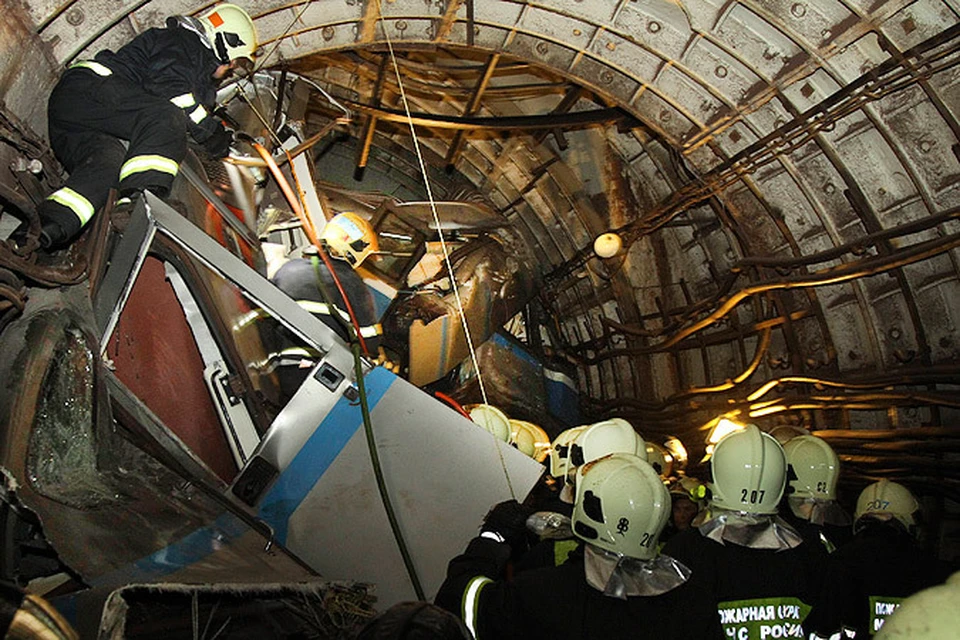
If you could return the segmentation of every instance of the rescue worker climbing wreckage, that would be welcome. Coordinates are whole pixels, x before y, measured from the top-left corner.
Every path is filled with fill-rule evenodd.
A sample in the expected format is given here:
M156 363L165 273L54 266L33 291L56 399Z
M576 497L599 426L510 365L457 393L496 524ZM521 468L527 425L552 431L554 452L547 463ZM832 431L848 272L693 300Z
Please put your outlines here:
M718 442L710 462L712 481L709 485L708 505L690 528L675 535L664 547L663 552L689 567L692 572L691 581L706 590L719 615L726 637L738 640L761 640L804 637L803 623L819 591L820 577L827 555L822 545L806 543L798 532L777 516L777 506L783 494L786 480L786 461L784 452L778 441L754 425L748 425L743 429L729 433Z
M368 222L353 212L341 212L327 222L318 238L331 260L321 260L316 250L310 246L306 251L309 257L291 259L280 266L272 279L273 283L302 307L315 315L347 342L357 342L368 356L375 358L381 353L380 344L382 333L372 295L362 279L355 271L369 256L378 250L377 236ZM295 367L280 367L281 385L285 388L296 389L315 362L310 358L321 354L299 354L299 357L287 358Z
M508 581L504 572L513 546L524 543L526 511L514 501L497 504L486 516L479 536L470 542L465 552L450 562L446 579L436 596L436 604L460 615L477 640L520 638L578 639L653 638L692 638L709 640L722 637L715 609L703 587L689 581L690 572L683 564L658 552L658 537L669 515L671 498L653 466L633 454L612 454L578 468L572 530L582 545L566 564L521 572Z
M219 4L197 17L178 16L167 18L166 28L150 28L116 51L102 50L92 59L71 63L53 90L48 105L48 128L52 149L69 174L65 185L52 193L38 206L40 246L49 249L61 248L72 241L107 202L111 188L118 188L121 198L133 198L146 189L163 198L168 194L187 150L187 133L213 157L227 156L233 136L214 113L217 83L235 72L249 72L258 43L254 24L245 10L231 4ZM24 222L11 236L22 247L32 232Z

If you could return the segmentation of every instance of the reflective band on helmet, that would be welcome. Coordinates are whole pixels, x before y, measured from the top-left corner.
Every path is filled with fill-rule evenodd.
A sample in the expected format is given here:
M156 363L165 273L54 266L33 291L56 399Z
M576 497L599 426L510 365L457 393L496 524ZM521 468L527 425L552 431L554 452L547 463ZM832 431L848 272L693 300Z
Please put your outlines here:
M208 113L204 106L200 105L194 110L189 114L189 118L195 123L198 124L202 121L207 117Z
M297 303L304 309L312 313L320 315L332 315L329 304L308 300L298 300ZM383 335L382 324L378 324L360 327L360 332L361 337L368 338ZM351 318L347 312L335 306L333 308L340 317L350 324Z
M474 638L477 638L476 626L480 592L484 586L493 582L490 578L483 576L477 576L470 581L465 590L462 605L462 619Z
M84 60L71 64L69 68L73 69L76 68L85 68L92 71L98 75L106 77L112 75L112 71L104 65L95 61L89 61Z
M89 200L79 193L67 187L63 187L50 195L48 199L53 201L71 210L80 220L81 226L87 223L91 219L95 212L95 208Z
M187 93L171 98L170 100L173 104L183 109L190 107L196 104L196 101L192 93Z
M170 174L176 176L178 172L178 163L171 159L157 155L142 155L130 158L122 165L119 177L121 181L133 174L149 171L156 171Z

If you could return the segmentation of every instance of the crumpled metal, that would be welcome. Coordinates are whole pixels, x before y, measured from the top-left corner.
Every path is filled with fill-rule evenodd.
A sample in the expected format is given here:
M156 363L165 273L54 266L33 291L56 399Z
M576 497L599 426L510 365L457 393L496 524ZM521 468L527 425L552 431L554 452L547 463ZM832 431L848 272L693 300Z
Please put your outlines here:
M790 525L778 516L774 515L708 509L700 515L694 523L702 535L722 544L729 543L748 548L780 551L794 548L800 545L803 540L800 534Z
M560 513L548 511L540 511L532 514L527 518L526 523L527 529L535 534L541 539L561 540L573 538L572 521L570 517Z
M628 557L588 544L585 545L584 562L585 576L589 585L608 596L624 600L632 596L656 596L667 592L685 583L691 574L691 570L674 558L661 554L651 560L644 560Z
M840 526L844 527L852 524L852 518L836 500L825 500L811 497L803 498L788 497L788 503L792 511L797 517L819 526L828 525Z

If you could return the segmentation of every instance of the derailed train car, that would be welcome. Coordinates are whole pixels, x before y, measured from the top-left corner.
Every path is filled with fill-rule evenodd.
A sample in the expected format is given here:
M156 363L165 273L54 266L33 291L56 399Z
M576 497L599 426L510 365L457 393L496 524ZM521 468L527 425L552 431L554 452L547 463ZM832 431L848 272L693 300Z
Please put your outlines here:
M0 334L0 374L6 382L1 395L4 536L4 576L24 581L54 574L69 578L53 600L89 630L105 596L128 584L297 583L320 578L373 584L379 609L401 600L432 596L442 579L446 563L473 533L486 508L502 499L525 496L543 467L389 370L355 356L333 331L269 283L257 224L272 198L257 191L262 175L251 181L248 169L191 160L182 166L182 175L168 203L147 195L131 212L103 212L96 224L63 260L87 260L87 280L54 289L32 287L23 314ZM293 365L308 373L294 390L278 384L278 370ZM283 358L292 351L309 355L292 363Z

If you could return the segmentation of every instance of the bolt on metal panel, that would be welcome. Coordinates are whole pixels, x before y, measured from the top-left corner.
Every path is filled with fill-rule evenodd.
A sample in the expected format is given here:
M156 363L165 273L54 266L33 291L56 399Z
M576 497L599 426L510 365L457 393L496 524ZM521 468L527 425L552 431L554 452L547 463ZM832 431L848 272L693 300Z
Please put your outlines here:
M716 34L720 40L745 60L749 60L754 66L754 71L769 82L775 82L789 61L803 52L778 29L756 14L740 5L735 5L724 16L718 24Z
M745 106L747 98L767 84L749 67L714 43L704 38L697 38L683 54L682 60L688 69L703 83L709 83L713 90L726 98L728 102L739 107Z
M906 6L881 24L881 31L899 50L906 50L943 31L956 23L957 19L956 9L951 7L940 0L918 0Z

